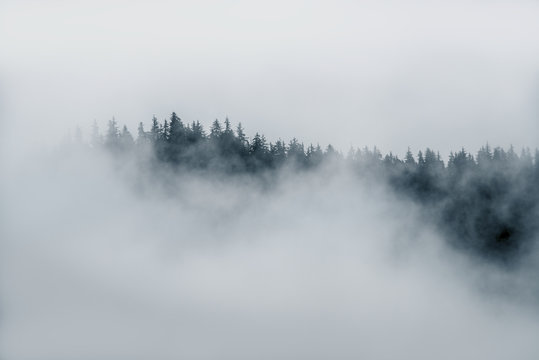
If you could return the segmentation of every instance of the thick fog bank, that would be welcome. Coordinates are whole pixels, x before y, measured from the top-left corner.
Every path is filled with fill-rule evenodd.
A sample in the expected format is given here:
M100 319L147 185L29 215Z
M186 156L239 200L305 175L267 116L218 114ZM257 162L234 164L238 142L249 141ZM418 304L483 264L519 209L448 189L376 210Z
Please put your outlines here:
M537 359L539 330L534 255L520 269L508 272L483 262L461 256L445 246L443 241L413 204L397 198L381 185L361 183L344 168L327 164L314 174L282 172L270 188L250 177L181 173L168 178L166 170L155 176L141 170L136 161L115 162L103 155L71 154L41 154L15 164L5 164L1 189L2 203L0 255L0 355L1 359L324 359L347 358L388 359L399 358L422 359Z

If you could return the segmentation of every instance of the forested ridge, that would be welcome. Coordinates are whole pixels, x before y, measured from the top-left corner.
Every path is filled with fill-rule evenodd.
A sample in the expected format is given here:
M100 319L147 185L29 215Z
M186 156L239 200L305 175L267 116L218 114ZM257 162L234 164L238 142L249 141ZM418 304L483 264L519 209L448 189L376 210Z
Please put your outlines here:
M228 174L257 174L270 172L286 167L298 171L308 171L316 168L329 159L350 166L358 176L384 181L400 196L411 199L425 209L425 218L437 226L452 245L471 254L475 254L506 265L516 264L537 243L539 231L538 223L539 215L539 151L526 149L517 152L512 146L508 149L484 145L475 155L463 149L450 154L446 165L439 153L427 148L414 155L409 149L402 159L391 153L384 155L376 148L350 149L345 156L329 145L323 149L318 145L305 145L295 138L287 142L280 140L268 142L262 134L257 133L251 138L247 137L241 123L233 128L228 118L222 123L215 119L207 133L200 122L184 123L175 112L169 118L161 122L154 117L148 130L140 122L136 140L126 126L120 129L115 119L109 121L105 134L101 134L95 122L93 127L90 143L90 147L105 149L117 155L152 152L152 165L158 166L162 165L176 170L205 170Z

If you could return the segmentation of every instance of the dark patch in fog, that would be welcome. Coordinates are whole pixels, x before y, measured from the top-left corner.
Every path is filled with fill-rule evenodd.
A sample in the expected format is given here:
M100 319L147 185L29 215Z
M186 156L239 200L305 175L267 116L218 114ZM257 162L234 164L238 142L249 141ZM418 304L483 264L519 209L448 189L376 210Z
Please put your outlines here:
M425 152L419 151L416 159L409 149L403 160L391 153L383 156L378 149L350 149L346 159L329 144L324 151L319 145L306 146L295 138L290 141L267 142L265 136L258 133L249 140L241 124L234 129L227 118L223 125L216 119L207 134L200 122L185 125L175 113L161 123L154 117L149 131L145 131L142 122L139 126L136 142L126 126L120 131L114 119L109 122L105 138L101 136L95 124L90 145L95 149L105 149L117 156L120 163L123 157L135 156L142 166L152 169L158 179L169 179L169 176L158 176L164 168L177 173L205 172L210 176L252 176L261 184L268 185L285 169L298 172L308 172L330 162L334 166L348 166L362 177L389 184L398 194L412 199L423 207L425 221L435 224L442 230L450 243L460 250L509 266L515 266L536 244L538 232L537 221L539 193L536 189L539 182L539 151L533 158L528 148L518 156L512 146L507 152L501 148L482 147L475 158L464 150L450 154L447 167L437 152L427 148Z
M133 152L114 155L95 149L77 146L51 153L43 153L7 167L1 193L8 206L2 213L1 289L2 323L0 330L1 357L12 359L43 358L171 359L176 358L231 359L395 358L404 355L414 359L449 358L476 359L535 358L539 351L536 340L539 324L527 290L536 286L528 267L512 274L477 260L469 261L447 248L413 203L395 197L385 186L361 179L339 160L325 160L319 167L304 171L288 165L263 176L263 186L258 174L231 175L222 170L187 170L157 164L153 155ZM509 288L516 290L506 296L503 291Z

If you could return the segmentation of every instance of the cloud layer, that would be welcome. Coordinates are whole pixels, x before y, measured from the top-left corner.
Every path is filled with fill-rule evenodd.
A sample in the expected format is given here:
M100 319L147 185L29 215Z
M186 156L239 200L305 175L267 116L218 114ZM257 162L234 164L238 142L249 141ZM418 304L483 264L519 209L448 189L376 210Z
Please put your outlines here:
M156 178L132 166L81 153L40 155L40 160L11 168L3 184L2 242L1 301L2 307L1 356L10 359L47 358L65 359L78 358L190 358L213 359L383 358L446 359L506 358L533 359L539 354L536 337L539 326L536 307L523 300L526 283L516 286L513 277L485 264L473 263L447 249L434 230L425 225L414 206L394 198L386 189L361 183L342 169L304 176L284 173L278 184L268 189L252 179L198 177L188 174Z

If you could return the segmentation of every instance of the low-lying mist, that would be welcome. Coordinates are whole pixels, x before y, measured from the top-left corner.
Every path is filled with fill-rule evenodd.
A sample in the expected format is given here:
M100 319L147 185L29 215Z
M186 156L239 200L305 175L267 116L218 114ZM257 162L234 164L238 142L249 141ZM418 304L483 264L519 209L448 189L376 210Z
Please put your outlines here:
M352 359L509 359L536 359L539 355L539 322L535 248L518 269L507 269L475 257L468 257L450 247L416 203L397 196L382 183L359 179L344 163L327 161L315 170L296 172L284 167L269 180L247 174L237 176L213 171L150 171L130 156L120 162L105 153L77 150L43 153L4 166L2 183L0 317L0 357L4 359Z

